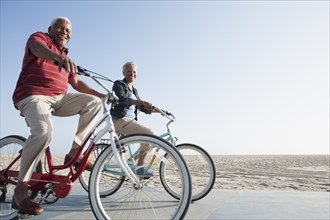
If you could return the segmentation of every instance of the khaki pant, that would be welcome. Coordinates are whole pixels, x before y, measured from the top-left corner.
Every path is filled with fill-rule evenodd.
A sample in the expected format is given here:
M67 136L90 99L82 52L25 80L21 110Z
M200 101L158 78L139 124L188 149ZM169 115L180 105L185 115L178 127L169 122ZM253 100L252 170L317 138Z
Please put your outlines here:
M92 95L81 93L70 93L62 95L54 96L33 95L22 100L15 104L15 105L21 112L30 128L30 135L27 140L22 152L21 165L18 180L25 182L29 181L35 168L46 148L51 143L53 127L52 124L52 115L62 117L77 115L80 115L78 126L74 140L78 145L82 144L87 134L94 124L98 114L101 109L101 99Z
M154 132L151 129L143 125L135 120L131 118L124 117L124 118L119 119L114 122L115 129L118 134L124 135L128 135L137 133L142 134L152 134L153 136ZM141 144L140 150L143 151L149 150L150 148L150 146L145 144Z

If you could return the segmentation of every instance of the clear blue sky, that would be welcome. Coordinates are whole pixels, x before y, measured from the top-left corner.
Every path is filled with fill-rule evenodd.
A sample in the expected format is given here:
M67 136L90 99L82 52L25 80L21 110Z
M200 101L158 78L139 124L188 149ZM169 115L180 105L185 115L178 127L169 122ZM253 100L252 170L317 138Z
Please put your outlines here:
M177 119L171 129L181 142L191 142L202 146L212 154L329 154L329 1L129 1L1 1L1 105L0 110L1 118L0 137L15 133L28 137L29 131L19 113L13 106L11 98L21 67L24 48L29 35L37 31L46 31L52 19L58 16L67 16L73 23L73 32L71 42L66 46L70 49L69 56L75 63L93 71L103 74L114 80L122 78L121 67L127 61L135 61L138 65L138 77L135 83L141 96L155 105L173 112ZM52 152L64 154L69 150L77 124L77 117L70 118L54 118L54 134ZM159 115L140 115L140 121L151 127L158 134L164 133L166 120ZM94 86L89 79L84 80Z

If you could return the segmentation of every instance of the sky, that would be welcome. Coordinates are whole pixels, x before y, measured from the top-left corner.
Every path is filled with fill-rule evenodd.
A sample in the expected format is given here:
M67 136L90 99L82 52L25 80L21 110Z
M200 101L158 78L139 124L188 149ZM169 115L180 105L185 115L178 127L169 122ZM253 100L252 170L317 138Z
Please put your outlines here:
M104 75L113 80L122 79L122 65L128 61L135 61L138 67L137 80L133 83L139 91L141 98L173 113L177 120L171 124L171 131L178 139L178 143L193 143L201 146L211 154L217 155L286 154L329 154L329 1L197 1L29 1L1 0L1 20L0 137L15 134L28 137L29 129L13 105L11 99L21 68L25 44L29 36L36 31L47 32L47 28L55 17L64 16L71 20L73 29L71 41L66 45L69 49L69 57L77 64L87 69ZM77 126L78 116L67 118L54 117L54 130L51 151L57 154L64 154L69 151ZM151 128L159 135L166 132L167 119L158 114L147 115L140 113L138 121ZM81 78L98 91L103 90L87 78Z

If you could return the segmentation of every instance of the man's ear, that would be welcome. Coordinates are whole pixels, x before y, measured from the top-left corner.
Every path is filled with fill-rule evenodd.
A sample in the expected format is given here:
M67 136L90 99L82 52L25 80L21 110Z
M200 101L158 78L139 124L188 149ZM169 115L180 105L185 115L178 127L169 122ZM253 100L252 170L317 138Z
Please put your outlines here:
M48 32L49 34L51 30L51 26L49 26L48 28Z

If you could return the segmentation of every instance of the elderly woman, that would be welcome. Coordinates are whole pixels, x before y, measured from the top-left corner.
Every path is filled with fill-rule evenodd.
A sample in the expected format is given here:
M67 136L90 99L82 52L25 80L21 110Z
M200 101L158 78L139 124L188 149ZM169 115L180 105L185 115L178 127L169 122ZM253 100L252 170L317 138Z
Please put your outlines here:
M124 79L115 81L112 89L115 92L119 99L119 104L112 106L111 113L114 123L115 128L118 133L122 135L127 135L135 133L146 134L154 134L152 130L137 121L137 112L141 111L147 114L150 114L155 111L152 104L148 102L143 100L139 97L137 89L133 86L133 82L137 76L137 67L136 63L132 62L128 62L123 65L123 71ZM139 176L145 178L149 178L154 175L150 172L147 172L144 167L144 162L150 148L150 146L141 144L140 151L135 172Z

